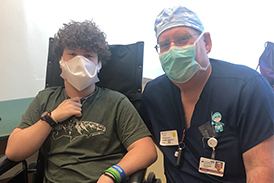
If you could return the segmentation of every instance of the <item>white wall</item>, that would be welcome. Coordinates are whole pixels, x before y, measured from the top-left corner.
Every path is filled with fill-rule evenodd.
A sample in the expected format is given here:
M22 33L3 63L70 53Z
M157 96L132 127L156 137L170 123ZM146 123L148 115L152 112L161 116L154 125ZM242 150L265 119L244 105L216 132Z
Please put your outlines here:
M0 101L29 97L35 96L39 90L44 89L48 42L48 38L53 36L62 24L67 22L72 19L81 21L87 19L93 19L106 34L109 44L126 44L141 41L145 41L144 66L144 77L153 78L162 73L158 59L158 56L153 48L156 43L154 31L154 21L156 16L164 7L177 5L179 3L197 12L207 31L211 32L213 43L212 52L208 55L211 57L246 65L252 68L256 68L260 56L264 49L264 43L267 41L274 41L274 29L272 7L272 0L266 0L255 1L251 0L232 0L228 1L220 0L142 0L135 1L125 0L99 0L101 1L84 0L0 0Z

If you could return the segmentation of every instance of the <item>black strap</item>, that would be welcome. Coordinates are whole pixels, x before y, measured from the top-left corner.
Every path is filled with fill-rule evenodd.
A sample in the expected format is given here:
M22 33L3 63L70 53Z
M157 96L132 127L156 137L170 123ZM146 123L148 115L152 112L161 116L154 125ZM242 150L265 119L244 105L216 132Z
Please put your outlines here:
M117 182L115 178L106 172L101 173L107 176L113 180L114 182L115 183Z

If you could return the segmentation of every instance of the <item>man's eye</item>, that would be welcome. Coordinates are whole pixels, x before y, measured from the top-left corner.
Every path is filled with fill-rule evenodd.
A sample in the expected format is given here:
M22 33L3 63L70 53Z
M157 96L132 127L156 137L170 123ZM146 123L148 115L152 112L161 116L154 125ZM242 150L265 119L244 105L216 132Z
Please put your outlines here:
M189 38L190 37L181 37L177 39L176 40L177 44L182 45L182 44L186 44L188 42Z
M161 48L169 47L170 46L170 42L163 42L158 45L160 45L160 49Z

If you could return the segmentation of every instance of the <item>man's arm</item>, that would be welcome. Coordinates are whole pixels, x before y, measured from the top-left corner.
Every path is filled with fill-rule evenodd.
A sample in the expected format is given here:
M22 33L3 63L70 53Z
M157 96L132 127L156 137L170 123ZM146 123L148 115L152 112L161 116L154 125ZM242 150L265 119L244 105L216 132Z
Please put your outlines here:
M246 171L247 179L247 183L256 183L260 182L267 183L273 183L274 181L274 135L252 148L247 151L243 154L243 158Z
M156 161L157 157L157 154L155 146L151 138L152 137L145 137L138 140L133 143L127 148L128 152L127 153L117 165L119 165L124 171L127 177L133 173L139 170L146 168ZM102 175L98 181L97 182L97 183L101 183L109 181L109 182L113 182L110 178L104 175Z

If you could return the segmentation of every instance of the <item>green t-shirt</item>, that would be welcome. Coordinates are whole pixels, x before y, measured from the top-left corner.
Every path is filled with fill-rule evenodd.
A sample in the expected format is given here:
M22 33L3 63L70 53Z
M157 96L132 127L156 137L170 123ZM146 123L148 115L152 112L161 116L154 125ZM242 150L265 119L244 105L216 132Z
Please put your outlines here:
M99 177L103 171L113 165L118 163L127 152L126 148L132 143L139 139L150 135L150 133L132 104L123 94L110 90L96 87L94 94L87 99L82 105L82 117L78 118L72 117L55 127L48 136L41 148L41 152L46 159L45 177L52 182L71 183L69 182L78 183L95 182ZM39 120L42 113L47 110L53 110L64 100L68 97L65 91L64 87L51 87L42 91L35 97L22 117L21 121L17 127L22 129L31 126Z

